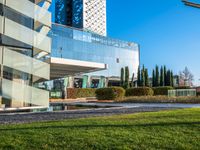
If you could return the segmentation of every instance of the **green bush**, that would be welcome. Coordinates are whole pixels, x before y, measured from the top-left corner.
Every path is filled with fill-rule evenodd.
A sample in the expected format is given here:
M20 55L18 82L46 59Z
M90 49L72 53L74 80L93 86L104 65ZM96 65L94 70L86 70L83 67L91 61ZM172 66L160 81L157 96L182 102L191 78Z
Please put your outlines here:
M125 91L124 88L120 87L111 87L115 94L115 100L119 100L123 99L125 95Z
M155 95L168 95L168 90L173 90L174 88L170 86L166 86L162 87L157 87L153 88L154 94Z
M82 88L84 89L80 88L68 88L67 91L67 98L71 99L80 98L90 97L94 97L97 95L95 93L96 89L88 88Z
M96 90L96 96L98 100L119 100L123 98L125 94L125 90L123 88L119 87L111 87L109 88L101 88Z
M136 88L130 88L126 90L126 96L153 96L154 92L151 88L147 87L140 87Z

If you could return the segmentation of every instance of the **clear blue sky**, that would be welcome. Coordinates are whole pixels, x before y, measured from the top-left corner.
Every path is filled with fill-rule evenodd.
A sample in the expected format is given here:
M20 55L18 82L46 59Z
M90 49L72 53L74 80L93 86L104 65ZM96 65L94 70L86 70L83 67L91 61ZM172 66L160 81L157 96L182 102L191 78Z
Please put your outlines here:
M186 65L194 75L196 80L195 83L199 85L200 73L200 9L196 9L191 7L184 6L181 0L114 0L107 0L107 20L108 36L125 40L136 42L140 44L141 50L141 64L145 64L147 68L151 70L156 64L161 65L165 65L176 73L183 69Z

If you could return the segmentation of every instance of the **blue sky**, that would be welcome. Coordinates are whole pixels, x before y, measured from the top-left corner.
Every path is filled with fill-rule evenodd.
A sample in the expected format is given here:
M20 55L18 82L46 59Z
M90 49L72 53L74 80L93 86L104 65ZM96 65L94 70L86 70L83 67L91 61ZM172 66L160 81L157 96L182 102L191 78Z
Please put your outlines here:
M180 0L113 0L107 0L107 20L108 36L125 40L136 42L140 44L141 50L141 64L145 64L147 68L151 71L156 64L161 65L165 65L176 73L183 69L186 65L194 75L196 84L200 84L200 65L200 9L196 9L191 7L184 6Z

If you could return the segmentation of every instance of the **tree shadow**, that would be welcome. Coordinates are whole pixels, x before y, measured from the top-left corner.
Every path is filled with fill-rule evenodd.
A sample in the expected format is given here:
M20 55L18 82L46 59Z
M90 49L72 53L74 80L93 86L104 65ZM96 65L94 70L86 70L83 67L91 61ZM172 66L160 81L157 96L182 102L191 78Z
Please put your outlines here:
M77 125L69 126L71 125L55 126L50 126L34 127L18 128L6 128L0 129L0 131L15 131L32 130L40 130L57 129L70 129L79 128L77 129L86 128L125 128L142 127L156 127L163 126L161 127L182 126L187 126L200 125L200 121L196 121L198 122L180 122L164 123L153 123L130 125L123 124L115 125L110 124L96 125Z

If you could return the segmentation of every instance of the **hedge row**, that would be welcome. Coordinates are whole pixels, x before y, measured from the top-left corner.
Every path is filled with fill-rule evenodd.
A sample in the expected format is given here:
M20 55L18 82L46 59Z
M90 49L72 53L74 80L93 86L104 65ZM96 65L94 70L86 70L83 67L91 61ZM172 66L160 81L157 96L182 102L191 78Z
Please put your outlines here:
M90 97L94 97L97 95L95 93L96 89L88 88L83 89L85 88L68 88L67 91L67 98L72 99L81 98Z
M147 87L140 87L136 88L130 88L126 90L126 96L153 96L154 92L151 88Z
M119 100L123 99L123 98L125 94L125 90L123 88L119 87L112 87L108 88L101 88L96 90L96 98L99 100Z
M170 86L166 86L162 87L158 87L154 88L153 87L154 95L158 96L156 95L168 95L168 90L173 90L174 88Z

